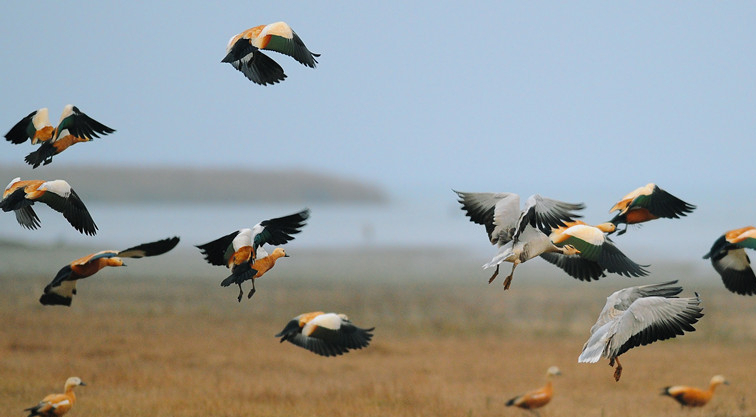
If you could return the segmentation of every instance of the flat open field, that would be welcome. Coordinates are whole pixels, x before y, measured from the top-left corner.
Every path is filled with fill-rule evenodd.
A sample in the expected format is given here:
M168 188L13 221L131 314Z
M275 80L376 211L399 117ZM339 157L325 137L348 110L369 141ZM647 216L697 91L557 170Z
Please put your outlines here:
M48 393L60 391L67 376L80 376L88 385L77 389L78 401L69 416L142 416L528 416L529 412L504 406L508 398L543 385L546 368L557 364L564 374L554 380L556 397L540 413L544 416L680 416L680 406L658 393L663 385L684 384L705 387L713 374L724 374L732 384L720 387L710 404L689 414L699 416L756 416L756 299L727 293L713 270L681 265L651 265L652 276L638 280L610 276L597 283L580 283L538 259L518 267L510 292L501 290L501 278L490 286L486 283L489 274L478 267L488 259L447 251L298 251L298 255L283 260L258 283L255 297L236 303L236 289L219 287L228 270L203 264L198 253L185 245L162 257L127 261L128 268L109 268L79 283L72 307L44 307L37 302L42 289L66 262L89 252L70 248L55 249L54 260L34 263L25 248L5 247L0 262L0 415L17 416ZM631 350L621 357L625 370L619 383L614 381L606 359L597 364L578 364L576 360L607 295L618 288L678 278L685 288L684 297L700 291L706 314L691 334ZM336 358L324 358L273 337L296 314L316 310L344 312L360 327L377 327L371 346Z

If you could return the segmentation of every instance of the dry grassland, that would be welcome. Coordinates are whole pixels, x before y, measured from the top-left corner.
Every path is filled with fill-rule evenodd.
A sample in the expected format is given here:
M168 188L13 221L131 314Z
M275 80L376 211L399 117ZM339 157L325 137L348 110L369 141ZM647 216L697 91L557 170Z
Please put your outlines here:
M89 385L77 388L78 401L70 417L100 416L139 417L167 416L529 416L528 412L503 406L510 397L542 385L547 367L557 364L564 374L555 380L555 399L540 412L544 416L680 416L678 404L658 394L662 386L674 384L706 385L713 374L726 374L732 385L720 387L708 407L684 413L693 416L756 416L756 299L727 293L713 275L694 279L685 267L654 268L652 278L637 280L609 277L598 283L580 283L541 263L521 266L509 292L502 292L500 282L489 286L478 259L461 259L451 252L305 253L282 262L258 283L258 293L251 299L236 303L236 290L218 287L227 270L203 266L197 253L187 251L159 258L131 261L129 268L109 269L81 282L72 307L43 307L36 302L41 290L61 265L36 265L28 276L19 271L25 255L8 250L0 260L0 414L18 417L45 394L60 391L67 376L78 375ZM607 295L620 287L680 278L686 288L684 295L701 292L706 314L693 334L631 350L621 358L625 368L621 382L615 383L606 360L596 364L577 364L576 358ZM336 358L323 358L273 337L293 315L314 310L346 312L359 327L377 327L372 345ZM156 264L163 271L155 275L148 269Z

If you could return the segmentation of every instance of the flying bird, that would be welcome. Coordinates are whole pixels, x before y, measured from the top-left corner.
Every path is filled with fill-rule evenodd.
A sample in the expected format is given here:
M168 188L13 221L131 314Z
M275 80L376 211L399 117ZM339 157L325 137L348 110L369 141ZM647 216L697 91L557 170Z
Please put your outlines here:
M726 288L731 291L743 295L756 295L756 277L750 265L750 260L744 248L756 249L756 228L749 226L728 231L716 240L707 254L702 257L710 260L714 268L720 275Z
M78 377L71 377L66 380L64 387L64 393L60 394L50 394L46 396L35 406L26 409L23 411L29 411L28 417L40 416L45 417L60 417L67 413L72 408L76 401L76 397L73 390L77 386L85 386L86 384Z
M515 397L506 402L506 406L513 406L532 411L537 415L539 415L536 409L544 406L550 402L553 396L552 376L562 375L558 367L552 366L547 371L546 376L547 380L545 386L540 388Z
M683 335L685 331L695 331L692 325L703 316L700 297L682 298L675 297L684 289L678 286L673 286L677 280L667 282L627 288L615 292L609 296L596 322L591 329L591 336L584 346L578 360L579 363L595 363L602 357L608 358L610 366L617 365L614 375L615 380L619 381L623 370L618 357L634 347Z
M678 218L692 212L696 207L676 197L660 188L655 183L650 183L645 186L638 188L625 196L610 209L609 212L620 211L609 221L617 226L624 223L626 225L624 229L618 232L618 236L624 234L627 230L627 226L631 224L636 224L660 218Z
M257 26L246 30L234 36L229 40L226 50L227 55L221 61L229 63L256 84L265 85L278 83L287 77L281 66L272 59L260 51L263 50L272 50L290 56L300 63L311 68L315 68L317 63L316 57L321 55L309 51L298 35L284 22L278 22L265 25Z
M615 224L607 222L594 226L588 225L581 221L574 221L552 230L549 238L556 246L563 247L568 245L577 249L578 254L567 254L556 252L547 252L540 255L544 259L562 269L574 278L585 281L597 280L605 275L605 271L631 277L645 276L649 273L644 269L645 265L637 264L620 251L606 235L616 229Z
M265 244L274 245L282 245L294 239L292 235L300 233L310 213L308 208L296 213L282 217L265 220L257 224L252 228L244 228L205 244L196 246L204 256L206 261L212 265L227 266L231 271L231 275L222 281L221 286L228 286L236 283L239 288L238 301L241 301L243 294L242 283L247 280L252 280L252 289L248 295L250 299L255 292L255 279L260 277L274 266L277 259L288 256L283 248L276 248L270 255L261 247Z
M36 202L44 203L54 210L60 212L75 229L81 233L92 236L96 234L97 227L83 202L67 182L63 180L29 180L21 181L19 176L10 182L6 188L0 201L0 208L5 212L14 211L18 223L23 227L29 229L37 229L41 223L32 206Z
M711 378L708 390L704 390L693 387L680 385L676 386L668 386L662 389L661 395L665 395L674 399L683 407L700 407L705 405L710 401L717 386L722 384L729 385L729 382L721 375L717 375Z
M577 254L576 248L566 245L562 247L555 246L549 239L547 235L552 228L562 226L580 216L573 211L584 209L584 205L563 202L543 197L537 194L530 196L527 200L524 208L520 209L520 197L513 193L479 193L454 191L458 196L462 209L472 222L485 226L490 243L499 247L498 254L483 268L496 267L495 271L489 280L489 284L498 276L500 263L505 261L513 264L511 274L504 280L504 286L507 290L511 283L514 271L517 265L545 252L559 252L570 255Z
M43 108L31 113L16 124L11 129L5 136L8 141L15 144L20 144L28 140L33 144L41 143L39 148L25 157L25 161L35 169L42 164L46 165L52 162L52 157L77 143L90 141L95 138L115 132L115 130L93 119L79 110L75 105L67 104L64 109L57 127L53 128L49 120L48 109Z
M374 327L367 329L357 327L343 314L317 312L303 313L289 321L282 331L274 336L281 337L280 342L287 341L322 356L337 356L346 353L351 349L360 349L368 346L372 338Z
M173 249L179 242L178 236L153 242L141 244L121 251L109 250L94 253L73 261L61 269L54 278L44 289L44 293L39 300L42 305L61 305L70 306L73 296L77 293L76 284L78 280L89 277L106 267L115 267L126 266L122 258L137 258L161 255Z

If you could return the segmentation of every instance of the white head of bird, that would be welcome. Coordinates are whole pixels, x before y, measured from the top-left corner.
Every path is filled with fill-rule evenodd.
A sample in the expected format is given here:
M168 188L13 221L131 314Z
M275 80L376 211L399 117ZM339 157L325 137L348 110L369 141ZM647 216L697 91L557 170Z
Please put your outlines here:
M65 386L65 390L67 390L70 388L77 386L85 386L86 384L78 377L69 377L66 381Z
M711 379L710 384L713 385L721 385L719 384L729 385L729 383L723 375L716 375Z

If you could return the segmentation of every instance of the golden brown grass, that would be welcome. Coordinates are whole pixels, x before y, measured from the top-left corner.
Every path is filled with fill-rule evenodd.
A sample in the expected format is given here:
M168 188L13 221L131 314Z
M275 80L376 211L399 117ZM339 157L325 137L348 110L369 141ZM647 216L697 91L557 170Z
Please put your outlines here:
M503 292L500 281L489 286L477 259L458 259L449 253L386 252L366 254L302 253L283 262L258 283L258 294L237 304L235 290L217 286L227 270L203 266L196 253L133 261L126 269L109 269L81 282L72 307L43 307L36 302L41 290L61 265L35 266L50 273L19 274L22 255L6 253L0 265L0 321L0 412L8 416L17 415L49 392L58 392L67 376L78 375L89 385L77 388L78 402L70 416L345 416L529 416L525 411L503 406L508 398L542 385L547 367L559 365L564 375L555 379L555 398L542 410L542 416L577 416L680 415L678 404L658 394L663 385L686 384L704 387L713 374L726 374L732 385L720 387L709 406L689 413L696 416L756 416L753 373L756 368L756 298L728 294L712 274L710 281L689 281L684 296L700 290L706 315L692 334L632 350L622 357L625 368L621 382L615 383L606 360L596 364L577 364L577 357L607 294L621 287L676 278L691 280L675 266L642 281L608 277L598 283L582 283L560 275L548 265L528 264L518 269L510 291ZM377 326L372 345L336 358L323 358L273 337L292 316L314 310L346 312L359 327ZM165 266L165 276L153 277L148 265ZM185 267L168 269L178 258Z

